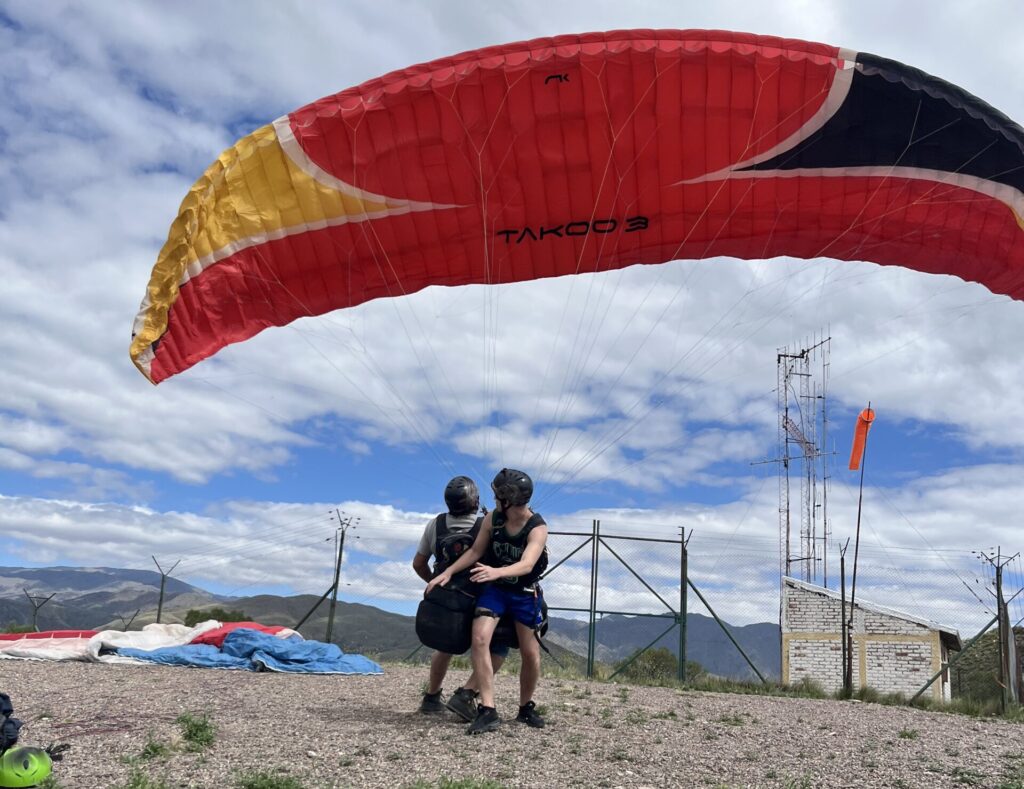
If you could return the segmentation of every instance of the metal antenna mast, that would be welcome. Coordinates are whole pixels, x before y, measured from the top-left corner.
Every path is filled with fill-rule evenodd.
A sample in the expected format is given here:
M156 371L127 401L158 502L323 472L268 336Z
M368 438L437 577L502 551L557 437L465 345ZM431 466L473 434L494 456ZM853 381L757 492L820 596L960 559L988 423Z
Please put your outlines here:
M778 436L779 450L779 514L780 570L785 576L793 576L793 564L800 563L802 580L813 583L818 581L819 564L825 565L829 526L827 518L827 490L830 478L827 460L828 452L823 445L827 437L827 386L829 365L830 337L815 336L813 341L800 350L779 349L777 353L777 395L779 414ZM791 483L797 472L800 480L799 552L795 557L792 552L793 522ZM811 363L821 358L821 381L815 381ZM827 583L827 571L822 570Z

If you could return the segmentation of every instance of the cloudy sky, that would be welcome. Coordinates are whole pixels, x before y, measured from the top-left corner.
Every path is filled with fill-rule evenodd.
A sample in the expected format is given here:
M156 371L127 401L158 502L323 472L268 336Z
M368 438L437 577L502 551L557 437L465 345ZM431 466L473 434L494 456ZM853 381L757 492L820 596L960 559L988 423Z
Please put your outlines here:
M755 462L777 456L776 352L830 335L830 451L835 451L828 511L837 544L854 535L858 476L845 470L856 413L870 400L878 415L869 446L862 545L864 595L968 630L988 620L987 574L970 550L1020 550L1019 503L1024 497L1024 371L1016 353L1024 330L1024 305L960 281L861 263L798 260L685 262L498 288L432 288L405 299L373 303L268 331L155 388L127 359L131 325L159 249L185 192L211 161L237 138L303 104L400 67L488 45L561 33L622 28L721 28L820 41L895 58L957 83L1019 121L1024 118L1018 59L1024 24L1012 1L946 4L814 1L755 7L748 3L451 3L0 3L0 564L152 567L153 555L185 580L222 592L321 592L329 583L335 518L360 518L347 547L344 597L408 610L420 587L407 567L424 520L443 507L442 486L456 472L486 481L503 465L523 467L537 479L536 506L557 529L588 529L596 516L612 534L669 535L693 528L691 572L735 622L771 619L777 610L778 501L776 466ZM622 549L672 595L676 553L632 545ZM609 600L646 611L652 604L634 580L610 570L601 583ZM578 565L550 584L565 606L579 604ZM564 536L552 546L564 556L580 540ZM827 571L834 584L838 551L831 545ZM1020 563L1013 562L1008 581L1020 585ZM466 343L486 331L490 344Z

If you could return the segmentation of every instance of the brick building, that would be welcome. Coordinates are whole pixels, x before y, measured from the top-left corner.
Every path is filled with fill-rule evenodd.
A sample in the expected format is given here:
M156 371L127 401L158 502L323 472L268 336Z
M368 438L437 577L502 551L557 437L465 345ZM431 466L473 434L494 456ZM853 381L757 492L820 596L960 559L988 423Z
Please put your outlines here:
M864 601L858 597L854 614L853 637L853 688L867 686L884 693L914 694L949 661L949 652L961 650L961 640L956 630L883 606ZM816 682L829 692L842 688L841 599L839 592L787 577L783 579L782 678L785 684L807 678ZM948 671L928 689L934 698L949 700L951 696Z

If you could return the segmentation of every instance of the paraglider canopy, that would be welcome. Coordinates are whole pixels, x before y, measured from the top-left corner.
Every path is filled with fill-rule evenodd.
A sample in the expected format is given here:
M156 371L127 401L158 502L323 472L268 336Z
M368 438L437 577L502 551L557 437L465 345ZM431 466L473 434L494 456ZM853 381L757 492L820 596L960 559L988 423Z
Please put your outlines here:
M154 384L182 371L231 343L302 317L414 292L431 285L496 284L718 255L757 260L779 256L864 260L960 277L1020 300L1024 292L1024 130L998 111L954 85L895 61L822 44L720 31L638 30L563 36L482 49L398 71L315 102L257 130L220 155L187 194L158 258L134 326L131 357Z

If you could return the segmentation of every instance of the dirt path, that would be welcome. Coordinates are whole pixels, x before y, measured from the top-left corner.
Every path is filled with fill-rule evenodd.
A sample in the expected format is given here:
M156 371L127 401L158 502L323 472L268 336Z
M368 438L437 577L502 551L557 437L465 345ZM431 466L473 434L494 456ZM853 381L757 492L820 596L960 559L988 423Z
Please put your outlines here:
M681 786L736 787L991 787L1024 789L1024 729L1023 725L868 704L692 692L555 679L543 680L536 699L545 707L550 726L540 732L509 722L496 733L470 738L454 716L426 718L416 712L426 669L386 665L384 677L301 676L161 667L0 660L0 689L12 695L17 715L24 720L23 745L69 742L73 747L54 772L63 789L127 786L135 771L135 789L143 787L138 772L169 787L235 787L241 778L261 771L293 777L303 787L428 787L448 779L476 779L460 786L552 787ZM175 719L181 714L208 715L216 728L213 744L203 752L187 752ZM514 718L518 678L505 676L498 681L498 706L503 717ZM142 759L148 743L172 745L167 754Z

